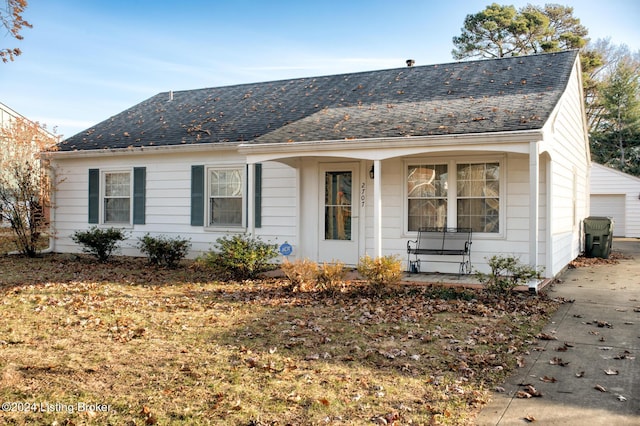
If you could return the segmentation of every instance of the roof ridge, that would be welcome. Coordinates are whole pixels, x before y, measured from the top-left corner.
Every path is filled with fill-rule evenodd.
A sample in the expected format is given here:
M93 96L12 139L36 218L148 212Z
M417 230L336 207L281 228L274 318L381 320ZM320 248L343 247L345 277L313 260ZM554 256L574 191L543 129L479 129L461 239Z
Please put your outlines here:
M422 69L432 67L457 66L463 64L485 63L492 61L506 61L539 56L549 56L572 53L574 56L578 54L579 49L568 49L555 52L540 52L532 54L519 56L510 56L498 58L484 58L429 64L408 66L392 68L385 68L374 70L350 72L333 74L326 74L269 80L241 83L236 83L225 85L204 87L202 88L175 90L168 90L156 93L157 95L173 93L175 94L180 93L211 90L221 88L231 88L249 86L258 86L268 84L272 84L297 81L302 80L308 80L324 78L332 78L344 76L353 76L405 70L414 69Z

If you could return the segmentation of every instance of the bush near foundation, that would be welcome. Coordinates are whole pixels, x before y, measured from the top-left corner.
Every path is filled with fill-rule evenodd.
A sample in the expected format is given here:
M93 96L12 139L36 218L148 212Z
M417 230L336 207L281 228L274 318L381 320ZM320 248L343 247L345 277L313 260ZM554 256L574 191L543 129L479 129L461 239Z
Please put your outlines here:
M76 231L71 237L74 242L82 246L83 252L93 255L101 262L107 262L111 256L118 248L119 242L125 240L127 236L124 230L115 228L100 228L94 226L85 231Z
M270 262L278 256L277 244L266 243L259 238L243 235L234 235L216 239L216 245L217 249L208 252L199 258L200 263L209 268L218 276L225 279L242 280L256 279L260 273L272 270L275 266Z
M528 284L529 280L541 277L541 271L521 263L518 257L509 255L494 255L487 261L491 270L489 274L478 273L477 276L484 285L487 291L498 294L509 294L517 285L524 285Z
M139 242L137 246L142 253L146 254L151 264L171 268L176 268L181 260L185 258L191 246L190 239L171 238L164 236L152 236L148 233L143 237L139 238Z

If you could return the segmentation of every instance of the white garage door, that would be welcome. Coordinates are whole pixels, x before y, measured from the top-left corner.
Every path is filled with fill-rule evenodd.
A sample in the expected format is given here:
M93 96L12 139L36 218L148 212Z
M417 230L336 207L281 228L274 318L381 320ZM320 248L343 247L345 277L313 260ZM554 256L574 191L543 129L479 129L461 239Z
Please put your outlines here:
M625 236L625 224L624 220L625 216L625 195L607 195L591 194L591 203L590 216L606 216L613 217L614 221L614 236Z

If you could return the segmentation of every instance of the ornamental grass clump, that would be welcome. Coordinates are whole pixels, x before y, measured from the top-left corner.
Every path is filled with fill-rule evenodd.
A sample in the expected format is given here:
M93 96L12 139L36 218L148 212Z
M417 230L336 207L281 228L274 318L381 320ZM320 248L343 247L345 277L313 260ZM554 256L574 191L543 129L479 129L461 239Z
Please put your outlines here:
M306 258L304 259L297 259L293 261L286 259L281 263L281 269L285 276L289 281L288 289L292 291L308 291L314 289L316 285L316 276L317 278L319 268L317 263Z
M357 270L359 274L365 278L374 291L378 292L383 289L399 282L402 276L402 262L397 255L391 255L373 258L367 255L360 259Z

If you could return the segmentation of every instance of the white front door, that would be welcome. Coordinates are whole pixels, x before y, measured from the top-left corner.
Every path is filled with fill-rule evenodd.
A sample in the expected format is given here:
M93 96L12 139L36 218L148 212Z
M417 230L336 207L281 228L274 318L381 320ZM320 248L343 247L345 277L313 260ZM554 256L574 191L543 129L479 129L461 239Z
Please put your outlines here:
M331 163L329 164L321 164L319 180L320 184L319 192L320 196L319 262L330 262L339 261L349 265L357 265L358 261L358 197L358 163Z

